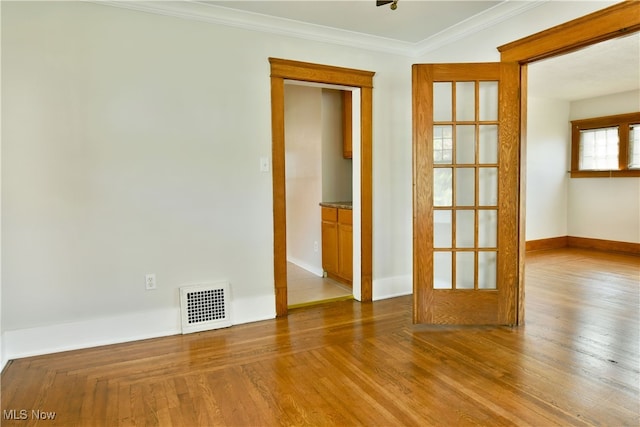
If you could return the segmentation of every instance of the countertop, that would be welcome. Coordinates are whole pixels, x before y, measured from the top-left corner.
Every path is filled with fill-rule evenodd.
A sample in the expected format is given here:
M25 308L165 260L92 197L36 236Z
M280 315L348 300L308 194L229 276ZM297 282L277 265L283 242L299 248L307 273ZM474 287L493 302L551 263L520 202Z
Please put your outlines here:
M340 202L320 202L320 206L334 208L343 209L347 209L351 210L352 208L352 202L350 201L344 201Z

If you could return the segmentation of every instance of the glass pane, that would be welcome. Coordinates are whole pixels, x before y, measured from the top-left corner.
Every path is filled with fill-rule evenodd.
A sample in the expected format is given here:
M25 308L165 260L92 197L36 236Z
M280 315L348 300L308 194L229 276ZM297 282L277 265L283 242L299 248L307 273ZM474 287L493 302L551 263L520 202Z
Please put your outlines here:
M475 82L456 82L456 121L475 121Z
M456 252L456 289L474 289L475 263L475 257L473 252Z
M479 173L479 206L496 206L498 201L498 168L480 168Z
M456 247L461 248L473 248L475 245L475 212L472 210L458 210L456 213Z
M628 167L631 169L636 169L640 168L640 124L630 125L629 148L629 163Z
M484 82L480 82L479 87L479 121L498 121L498 81L486 81Z
M609 128L603 128L580 131L579 160L579 170L619 170L618 158L619 144L618 127L611 127Z
M452 82L435 82L433 85L433 102L434 114L433 121L452 121Z
M473 206L475 203L475 168L456 168L456 206Z
M452 206L452 168L434 168L434 206Z
M433 137L434 163L443 164L451 164L453 156L453 140L452 133L454 128L450 125L438 125L434 127Z
M478 289L497 289L496 271L497 259L497 252L478 252Z
M452 252L434 252L434 280L433 289L452 289Z
M484 164L498 164L498 125L479 125L479 163Z
M475 163L475 125L460 125L456 127L456 163L461 164L471 164Z
M497 248L497 210L478 210L478 247L483 248Z
M452 248L452 210L434 210L434 247L439 248Z

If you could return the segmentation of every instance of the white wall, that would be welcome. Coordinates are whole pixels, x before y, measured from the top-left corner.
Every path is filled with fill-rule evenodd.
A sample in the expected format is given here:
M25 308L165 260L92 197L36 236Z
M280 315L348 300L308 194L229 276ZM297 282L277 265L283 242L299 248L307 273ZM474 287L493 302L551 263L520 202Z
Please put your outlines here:
M568 235L567 220L568 181L569 177L568 172L570 163L569 154L570 127L568 123L569 111L569 101L538 98L534 96L527 97L528 103L526 147L526 240L533 240L564 236Z
M528 96L526 221L526 240L532 240L564 236L582 237L636 243L640 242L640 178L570 178L570 147L571 143L570 120L589 118L640 111L640 91L632 91L572 102L539 98ZM529 73L536 72L534 63Z
M322 89L322 202L352 201L352 160L343 158L343 125L342 120L343 104L341 91L329 89Z
M82 2L2 2L2 142L2 324L6 357L10 358L179 332L178 286L204 280L228 279L233 289L233 320L234 324L274 317L272 210L271 175L259 172L259 159L271 153L271 118L268 56L376 71L374 97L374 278L408 275L404 254L410 254L411 229L403 223L404 233L393 235L385 229L398 226L398 217L410 219L410 98L409 59L397 56ZM398 155L386 156L390 143L403 162L400 175L387 163ZM144 291L144 273L157 274L158 290ZM403 248L391 257L375 248Z
M322 121L323 103L322 88L293 85L285 85L285 138L286 194L287 260L297 265L322 276L322 267L321 250L314 251L314 241L320 248L321 236L321 219L319 202L322 196L322 150L323 130Z
M640 243L640 178L572 178L569 183L568 234L572 236L635 243ZM570 120L589 118L628 113L640 111L640 91L627 92L572 102L570 108Z

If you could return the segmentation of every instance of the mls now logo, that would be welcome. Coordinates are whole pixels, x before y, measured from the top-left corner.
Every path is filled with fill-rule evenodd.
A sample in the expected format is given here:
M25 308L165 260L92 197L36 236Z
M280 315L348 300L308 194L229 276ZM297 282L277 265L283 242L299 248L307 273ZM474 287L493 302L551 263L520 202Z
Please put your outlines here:
M11 409L9 410L3 410L3 419L8 420L26 420L30 418L38 420L54 420L56 416L56 412L51 412L39 410L33 410L29 411L25 409L17 410L19 409Z
M3 410L3 419L8 420L24 420L28 419L28 411L23 409L22 410L12 409L10 410Z

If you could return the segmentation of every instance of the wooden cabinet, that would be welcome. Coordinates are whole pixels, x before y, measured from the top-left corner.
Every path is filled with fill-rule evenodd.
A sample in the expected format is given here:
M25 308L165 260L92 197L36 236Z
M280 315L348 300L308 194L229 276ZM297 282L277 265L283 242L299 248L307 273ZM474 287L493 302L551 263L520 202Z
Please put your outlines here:
M348 159L352 159L352 91L342 91L343 99L343 118L342 122L343 126L343 157Z
M353 239L352 210L322 206L322 262L323 268L326 272L328 277L352 287L353 273Z
M322 267L325 272L337 273L338 269L338 235L337 208L332 208L322 207L322 225L321 229L322 237Z
M343 278L351 285L353 278L353 237L352 214L352 210L344 209L338 209L338 275Z

